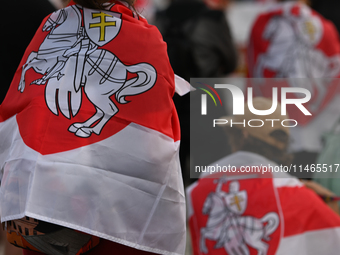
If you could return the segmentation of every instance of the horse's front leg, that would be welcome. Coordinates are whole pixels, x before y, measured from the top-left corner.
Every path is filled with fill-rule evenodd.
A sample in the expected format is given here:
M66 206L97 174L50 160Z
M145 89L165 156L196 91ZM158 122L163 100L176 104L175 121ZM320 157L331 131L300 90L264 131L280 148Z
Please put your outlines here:
M21 77L20 80L19 84L18 89L20 92L23 92L25 88L25 74L27 70L33 67L32 65L32 61L37 58L37 52L31 52L27 60L22 69Z
M59 56L56 62L53 66L53 67L46 71L48 72L41 78L33 81L31 84L34 84L39 85L44 84L51 78L56 74L63 69L67 60L68 59L62 56L60 58Z
M206 239L205 237L206 229L204 228L202 228L200 232L201 235L200 240L200 251L206 254L207 252L208 254L208 250L206 246L205 239Z

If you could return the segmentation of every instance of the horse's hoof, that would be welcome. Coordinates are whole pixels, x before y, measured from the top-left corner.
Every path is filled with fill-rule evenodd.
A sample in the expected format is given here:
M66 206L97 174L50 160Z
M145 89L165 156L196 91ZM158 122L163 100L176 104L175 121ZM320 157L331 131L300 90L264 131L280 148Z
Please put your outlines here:
M20 84L18 88L18 92L19 91L22 93L23 92L25 87L24 86Z
M75 135L79 137L86 138L91 136L91 131L89 129L85 128L80 128L76 131Z
M40 85L41 83L41 79L38 79L33 81L29 84L32 85Z
M69 131L73 133L76 133L78 129L82 128L85 126L81 123L74 123L68 128L68 132Z
M73 124L68 128L68 131L73 132L71 133L76 133L79 128L77 127Z
M208 252L207 248L206 247L202 247L201 250L202 253L207 254Z

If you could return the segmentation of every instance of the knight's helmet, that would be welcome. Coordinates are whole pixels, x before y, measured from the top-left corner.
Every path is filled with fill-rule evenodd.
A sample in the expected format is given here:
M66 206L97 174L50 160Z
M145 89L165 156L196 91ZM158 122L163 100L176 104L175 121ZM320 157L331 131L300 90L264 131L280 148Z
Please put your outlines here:
M229 193L238 193L240 188L240 185L238 181L234 181L230 183L229 186Z

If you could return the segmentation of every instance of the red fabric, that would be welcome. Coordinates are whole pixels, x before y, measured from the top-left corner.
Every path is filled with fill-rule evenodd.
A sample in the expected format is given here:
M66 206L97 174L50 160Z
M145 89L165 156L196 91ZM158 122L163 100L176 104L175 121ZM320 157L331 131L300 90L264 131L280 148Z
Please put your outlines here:
M331 226L340 226L339 220L339 216L334 213L328 206L325 206L325 204L320 197L316 195L313 191L304 187L283 187L278 189L279 196L281 201L282 210L286 224L284 230L284 237L300 234L307 231L319 230L328 228Z
M155 254L153 253L152 253L135 249L116 243L107 240L101 239L100 243L93 249L87 253L85 254L88 255L106 255L110 254L115 255L115 254L120 255L144 255ZM44 253L34 252L36 251L23 250L23 255L41 255Z
M157 73L156 83L152 88L144 93L134 96L127 96L126 100L131 102L122 105L116 101L115 95L109 97L120 110L106 124L99 135L92 134L88 139L80 138L67 131L71 124L77 122L83 122L96 113L93 103L89 101L82 86L82 102L79 112L68 120L62 114L56 115L51 112L46 105L44 94L49 81L44 85L30 85L31 82L43 77L32 68L27 71L25 77L25 89L22 94L18 90L18 86L21 76L22 68L31 52L37 52L40 46L50 31L43 32L42 29L48 17L44 20L25 53L5 99L0 107L0 122L16 115L20 133L26 145L44 155L70 150L103 140L117 133L132 122L152 129L171 137L176 141L180 139L180 129L176 111L172 99L175 90L174 75L167 56L166 46L157 28L148 24L145 19L135 16L132 11L119 2L112 7L111 11L122 14L122 24L118 36L98 49L104 49L114 54L125 65L132 65L140 63L146 63L154 67ZM129 72L127 80L133 77Z

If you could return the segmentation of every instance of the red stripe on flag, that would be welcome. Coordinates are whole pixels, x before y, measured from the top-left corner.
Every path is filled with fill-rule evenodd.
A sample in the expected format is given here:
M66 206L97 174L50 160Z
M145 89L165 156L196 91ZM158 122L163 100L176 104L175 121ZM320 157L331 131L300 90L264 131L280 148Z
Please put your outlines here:
M335 227L340 227L340 217L333 212L330 208L325 205L321 198L316 195L313 191L308 189L305 187L282 187L277 189L278 191L285 221L284 234L285 237L301 234L307 231L312 231Z

